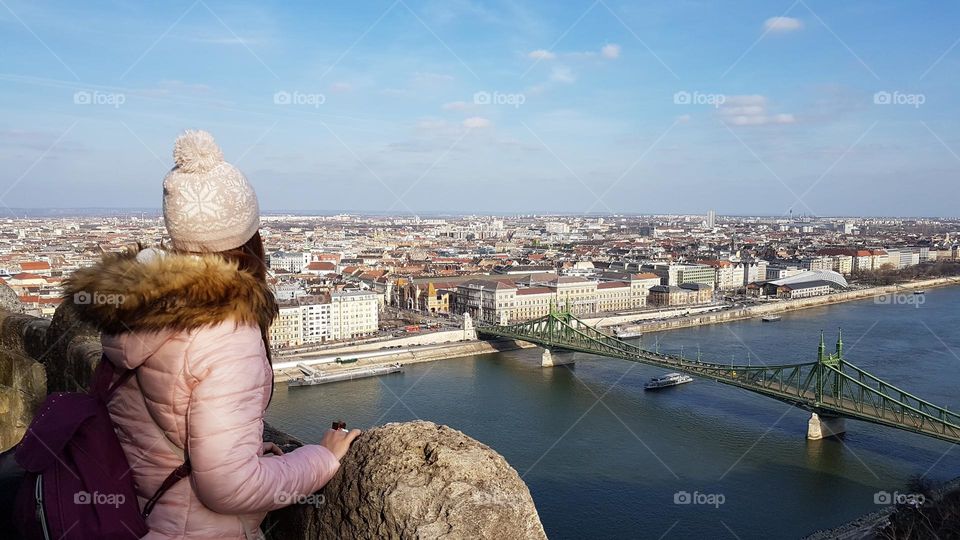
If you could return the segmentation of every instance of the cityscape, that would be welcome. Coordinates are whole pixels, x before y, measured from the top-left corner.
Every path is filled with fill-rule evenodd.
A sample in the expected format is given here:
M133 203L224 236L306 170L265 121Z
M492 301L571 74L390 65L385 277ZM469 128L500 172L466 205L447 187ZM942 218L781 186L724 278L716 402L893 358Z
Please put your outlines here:
M441 218L270 215L263 228L273 289L282 306L270 342L278 348L347 340L381 333L380 315L390 310L391 319L454 321L466 313L479 322L503 324L543 317L554 307L565 307L578 316L602 316L682 306L697 307L820 296L876 283L878 276L936 262L953 262L960 258L960 221L944 219L780 218L717 216L712 210L704 216L470 216ZM0 240L0 275L29 314L51 318L62 299L62 280L73 270L92 264L102 252L128 248L132 237L159 244L163 241L163 222L158 217L129 216L26 219L6 218Z
M922 1L654 2L643 0L375 0L359 3L181 0L158 3L0 0L0 472L0 535L18 540L111 538L402 539L689 539L918 540L960 538L960 217L958 213L960 5Z

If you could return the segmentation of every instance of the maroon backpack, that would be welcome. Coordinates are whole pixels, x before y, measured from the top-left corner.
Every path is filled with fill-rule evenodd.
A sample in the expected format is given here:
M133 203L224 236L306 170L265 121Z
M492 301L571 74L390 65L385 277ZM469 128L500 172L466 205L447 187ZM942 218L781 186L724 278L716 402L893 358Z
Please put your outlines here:
M117 436L106 405L113 393L134 374L134 370L124 370L112 385L115 372L113 364L104 357L96 369L89 393L62 392L50 394L39 409L15 452L16 461L26 472L18 492L13 517L21 535L26 539L124 539L139 538L147 534L146 518L162 494L190 472L189 460L172 472L141 511L134 487L133 474Z

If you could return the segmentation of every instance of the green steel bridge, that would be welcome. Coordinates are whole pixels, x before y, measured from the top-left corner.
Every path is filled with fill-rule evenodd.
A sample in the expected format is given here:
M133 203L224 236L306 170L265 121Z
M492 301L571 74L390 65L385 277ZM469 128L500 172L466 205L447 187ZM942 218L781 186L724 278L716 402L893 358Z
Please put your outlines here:
M552 310L548 316L512 325L477 325L478 336L514 339L529 342L550 350L567 350L638 362L713 380L772 398L829 418L850 418L900 429L960 444L960 415L921 399L857 367L843 358L842 339L838 337L835 353L826 353L822 334L817 361L809 363L753 366L713 363L647 350L598 331L565 310Z

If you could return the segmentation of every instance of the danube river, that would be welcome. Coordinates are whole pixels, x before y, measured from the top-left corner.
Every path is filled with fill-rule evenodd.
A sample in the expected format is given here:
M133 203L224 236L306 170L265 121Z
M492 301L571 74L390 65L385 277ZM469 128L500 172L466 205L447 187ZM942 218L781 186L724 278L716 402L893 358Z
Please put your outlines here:
M848 419L844 440L807 441L805 437L809 413L770 399L706 380L655 392L644 392L643 383L663 370L629 362L578 354L575 365L544 369L539 366L540 350L530 349L409 366L403 374L314 387L277 390L268 417L278 427L307 440L317 441L332 419L344 417L354 428L419 418L453 426L495 448L515 467L529 486L550 538L797 538L821 528L829 528L880 508L874 499L886 497L882 492L905 492L905 483L915 475L943 481L960 476L960 450L950 451L952 445L914 434ZM847 360L880 377L937 404L960 411L960 287L932 289L923 297L901 296L886 304L868 300L785 314L780 322L745 321L646 335L643 344L651 348L657 339L661 349L707 360L778 364L815 360L820 328L826 331L828 347L832 349L838 327L842 327Z

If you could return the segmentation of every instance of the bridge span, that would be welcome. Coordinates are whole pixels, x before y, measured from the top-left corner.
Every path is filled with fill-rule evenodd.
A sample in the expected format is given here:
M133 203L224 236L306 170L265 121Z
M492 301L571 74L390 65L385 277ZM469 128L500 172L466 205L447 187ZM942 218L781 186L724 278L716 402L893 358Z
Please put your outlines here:
M544 366L552 365L553 351L574 351L637 362L713 380L782 401L811 412L808 437L814 439L840 434L845 431L844 418L851 418L921 434L954 443L960 443L960 415L921 399L857 367L843 358L842 339L838 336L835 352L827 352L821 335L817 361L797 364L763 365L740 365L715 363L650 351L603 333L585 323L566 310L551 310L550 314L537 319L510 325L477 325L476 330L479 336L514 339L533 343L545 348Z

